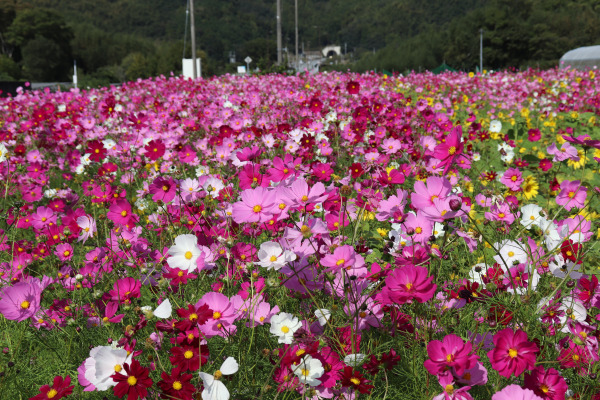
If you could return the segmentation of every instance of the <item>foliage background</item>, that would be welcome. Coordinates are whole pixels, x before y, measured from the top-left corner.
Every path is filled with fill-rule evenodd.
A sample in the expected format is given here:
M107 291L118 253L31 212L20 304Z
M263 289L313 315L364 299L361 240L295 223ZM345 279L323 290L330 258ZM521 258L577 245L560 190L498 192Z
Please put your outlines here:
M338 44L348 53L343 62L332 68L359 72L376 69L402 72L435 68L443 62L461 70L474 70L479 62L479 30L484 28L484 67L490 69L538 67L543 68L555 66L562 54L573 48L600 43L600 3L592 0L422 0L298 0L300 48L316 50L317 45ZM70 80L74 58L86 84L96 85L179 72L182 55L191 56L189 33L184 51L186 0L0 0L0 80ZM205 75L233 72L246 56L250 56L261 70L270 70L276 61L276 2L272 0L196 0L195 5L197 44ZM294 50L294 1L282 0L283 45L292 54ZM229 63L229 54L236 54L236 63ZM45 62L51 68L40 68Z

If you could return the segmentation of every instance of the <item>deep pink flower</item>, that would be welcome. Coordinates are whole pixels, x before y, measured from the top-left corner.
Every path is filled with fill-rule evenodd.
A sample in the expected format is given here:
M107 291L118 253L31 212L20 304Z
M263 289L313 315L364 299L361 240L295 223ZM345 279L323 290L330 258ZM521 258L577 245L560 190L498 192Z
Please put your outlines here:
M445 336L442 341L436 340L429 342L427 349L429 359L424 362L424 366L430 374L438 376L454 368L457 375L463 375L465 370L472 368L478 363L479 356L475 354L471 354L472 348L471 342L466 342L462 339L454 334L450 334Z
M515 332L511 328L507 328L500 331L494 335L493 340L495 347L487 353L493 368L502 376L508 378L513 374L519 377L524 371L533 369L536 361L536 354L539 350L538 346L534 343L529 341L526 333L520 329Z
M445 141L439 144L435 147L433 157L440 161L437 167L444 167L444 174L446 174L454 161L461 157L466 157L462 154L464 146L462 142L462 127L459 125L454 127L451 133L446 136Z
M496 393L492 396L492 400L543 400L532 391L528 389L521 388L520 386L512 384L506 387L502 390Z
M277 197L275 193L262 187L256 187L258 188L244 190L241 194L242 201L234 203L232 207L232 215L235 222L239 223L250 222L257 222L261 223L266 222L272 218L279 210L277 206Z
M119 199L111 205L107 214L107 218L114 222L116 224L124 225L128 225L133 218L138 216L132 213L132 209L130 203L125 199Z
M57 244L54 254L60 259L58 260L62 261L62 262L71 260L73 256L73 249L71 245L67 243Z
M580 208L580 209L584 207L587 194L587 188L584 186L582 186L580 181L570 181L564 180L560 185L561 190L556 199L556 203L561 206L563 206L568 211L574 208Z
M34 228L38 230L42 230L47 227L57 224L57 216L52 209L47 207L41 206L37 208L35 213L31 215L31 222Z
M52 386L45 385L40 388L40 393L29 400L58 400L69 395L73 392L74 386L75 385L71 385L71 379L69 375L64 378L61 376L55 376Z
M139 298L141 295L140 289L141 287L141 282L131 277L127 277L122 279L117 280L114 284L114 289L109 292L110 300L117 302L120 304L126 304L130 303L130 298Z
M532 142L535 142L540 140L541 138L541 133L539 129L535 128L531 129L529 129L528 134L528 140Z
M18 321L22 321L31 317L39 310L40 306L41 289L38 283L34 282L19 282L12 286L4 287L0 293L0 312L6 319Z
M436 284L432 283L434 277L427 277L428 272L426 268L418 266L408 265L393 271L385 280L385 285L380 294L380 299L383 304L403 304L415 300L422 303L428 301L432 298L437 288Z
M553 164L551 160L545 158L539 161L539 167L542 171L546 172L552 168Z
M520 187L524 180L522 177L522 173L516 168L509 168L503 175L500 181L503 184L507 187L512 191L519 191Z
M538 366L529 373L524 374L524 387L533 390L535 394L546 400L564 400L568 387L564 378L559 373L559 372L552 368L545 370L543 366Z
M153 195L153 201L157 202L159 200L165 203L169 203L175 198L176 194L176 184L172 177L166 177L158 176L149 187L149 193Z

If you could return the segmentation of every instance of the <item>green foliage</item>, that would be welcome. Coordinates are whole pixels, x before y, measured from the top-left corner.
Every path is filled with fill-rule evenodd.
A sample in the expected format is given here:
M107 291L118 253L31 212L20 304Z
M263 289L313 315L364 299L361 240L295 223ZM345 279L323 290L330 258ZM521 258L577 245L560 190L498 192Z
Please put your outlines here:
M16 62L7 56L0 53L0 81L11 81L18 80L21 74L20 69Z

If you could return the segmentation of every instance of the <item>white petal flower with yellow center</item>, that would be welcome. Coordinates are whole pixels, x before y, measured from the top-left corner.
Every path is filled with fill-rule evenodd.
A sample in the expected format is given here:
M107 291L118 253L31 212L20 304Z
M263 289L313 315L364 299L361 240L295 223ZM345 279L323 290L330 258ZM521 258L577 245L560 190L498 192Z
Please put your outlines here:
M317 359L312 358L310 355L306 355L297 365L292 365L292 369L294 373L298 378L301 383L307 384L314 387L319 385L322 383L319 379L324 373L324 369L322 363Z
M124 374L123 364L131 362L132 355L128 356L126 349L115 349L110 346L100 346L93 348L90 352L90 357L85 360L85 370L84 377L99 391L105 391L117 384L111 377L113 374L118 373Z
M226 387L219 379L224 375L231 375L238 371L239 366L236 360L232 357L228 357L217 371L213 375L203 372L199 372L199 375L203 382L204 388L201 395L203 400L228 400L230 397L229 391Z
M259 262L254 263L270 270L271 269L278 270L285 266L288 263L296 259L296 255L294 252L287 250L284 251L278 243L269 241L262 243L257 254Z
M296 331L302 326L301 322L292 314L282 312L278 314L273 316L272 316L270 321L271 323L270 333L278 337L278 343L291 344L293 340L293 336Z
M201 250L198 246L196 236L191 234L183 234L185 235L180 235L175 238L175 244L169 248L168 253L170 256L167 260L168 265L172 268L177 268L191 272L197 268L197 260L201 254Z

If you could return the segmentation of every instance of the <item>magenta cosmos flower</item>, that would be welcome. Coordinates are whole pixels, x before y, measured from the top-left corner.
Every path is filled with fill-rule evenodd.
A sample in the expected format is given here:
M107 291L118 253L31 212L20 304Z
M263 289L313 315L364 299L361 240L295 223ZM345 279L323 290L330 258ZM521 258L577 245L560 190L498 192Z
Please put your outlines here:
M277 198L276 193L261 187L256 187L258 188L244 190L241 194L242 201L234 203L232 207L232 214L233 218L236 223L255 222L261 223L266 222L272 218L275 212L279 211L277 207Z
M503 184L509 189L516 192L520 190L520 186L523 182L522 173L516 168L509 168L503 175L500 181Z
M157 202L159 200L165 203L169 203L175 198L176 194L176 182L170 177L157 177L149 187L149 193L153 195L153 201Z
M564 378L560 375L558 371L552 368L545 370L543 366L539 366L530 372L524 375L524 384L525 388L533 390L534 393L545 400L564 400L568 387Z
M561 206L563 206L568 211L574 208L584 208L585 202L587 195L587 188L581 185L580 181L570 181L564 180L560 186L561 190L556 199L556 203Z
M448 172L452 164L458 157L462 156L464 145L462 142L462 127L459 125L454 128L450 134L446 137L444 142L439 144L435 147L433 157L440 161L437 167L444 167L444 174Z
M536 354L539 350L538 346L534 343L529 341L526 333L520 329L515 332L510 328L507 328L500 331L494 335L493 340L495 347L487 353L493 368L502 376L508 378L513 374L517 376L521 375L524 371L533 369L536 361Z
M430 359L424 362L424 366L431 375L439 375L454 368L457 375L462 376L465 370L473 368L479 360L479 356L475 354L471 354L472 346L470 342L465 343L461 338L453 334L445 336L442 341L436 340L429 342L427 349L428 355Z
M409 265L395 270L386 278L384 287L381 292L380 297L383 304L402 304L415 300L422 303L430 300L433 296L437 288L436 284L432 283L434 277L427 277L427 268Z
M0 312L6 319L18 321L22 321L31 317L39 310L40 306L41 289L37 283L33 282L29 283L25 282L19 282L12 286L6 287L0 292Z
M528 389L524 389L517 385L509 385L501 391L496 393L492 396L492 400L543 400L532 391Z

